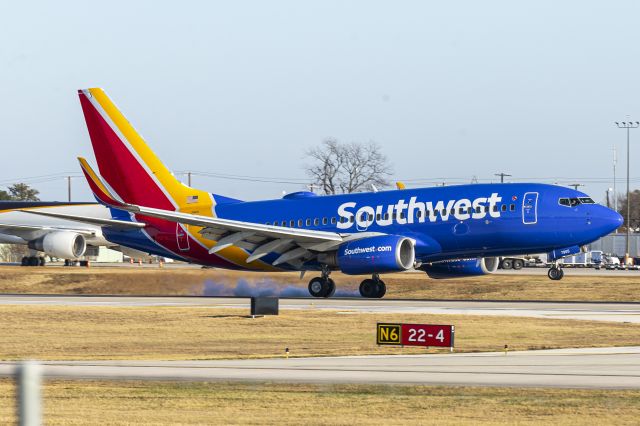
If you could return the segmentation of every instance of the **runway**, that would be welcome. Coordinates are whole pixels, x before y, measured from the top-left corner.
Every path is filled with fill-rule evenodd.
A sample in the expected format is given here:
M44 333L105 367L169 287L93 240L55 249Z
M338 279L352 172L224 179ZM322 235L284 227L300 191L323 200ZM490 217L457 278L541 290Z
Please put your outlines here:
M500 353L451 354L401 356L377 356L211 361L128 361L44 362L44 376L51 378L159 380L218 381L258 381L332 383L460 385L481 386L540 387L633 389L640 389L640 347L572 349ZM0 376L11 376L15 369L15 363L3 362L0 366Z
M573 302L532 302L510 301L452 301L380 299L342 298L318 299L312 298L284 299L280 299L280 309L322 309L333 310L346 313L386 313L483 315L585 320L640 323L640 303L595 303ZM0 295L0 305L47 305L70 306L100 306L123 307L148 306L169 306L248 309L250 302L248 298L223 297L159 297L135 296L50 295Z

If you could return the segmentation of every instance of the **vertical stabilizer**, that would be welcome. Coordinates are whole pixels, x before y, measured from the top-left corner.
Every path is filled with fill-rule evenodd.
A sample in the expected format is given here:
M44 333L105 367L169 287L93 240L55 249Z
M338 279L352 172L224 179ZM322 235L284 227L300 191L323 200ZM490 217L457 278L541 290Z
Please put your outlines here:
M212 215L214 202L212 196L207 192L191 188L179 181L166 167L149 147L140 135L101 88L92 88L78 91L81 104L100 174L106 183L124 203L204 215Z

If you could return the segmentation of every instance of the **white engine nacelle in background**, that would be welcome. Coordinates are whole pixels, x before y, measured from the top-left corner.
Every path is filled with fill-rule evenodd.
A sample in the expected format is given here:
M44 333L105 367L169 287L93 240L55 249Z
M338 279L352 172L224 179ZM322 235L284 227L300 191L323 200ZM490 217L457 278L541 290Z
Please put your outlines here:
M38 239L29 242L28 247L37 251L41 251L50 256L65 259L76 259L84 255L86 248L86 241L83 235L77 233L64 231L55 231L49 233Z
M481 265L482 271L486 274L491 274L496 272L498 268L500 259L497 257L484 257L486 258L481 258Z

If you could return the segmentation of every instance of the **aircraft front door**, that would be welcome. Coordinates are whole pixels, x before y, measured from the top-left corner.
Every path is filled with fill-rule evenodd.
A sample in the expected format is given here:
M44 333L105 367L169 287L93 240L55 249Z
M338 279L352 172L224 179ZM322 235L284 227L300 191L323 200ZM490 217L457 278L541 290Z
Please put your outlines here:
M189 250L189 241L187 232L185 228L180 223L176 223L176 234L178 250L185 251Z
M529 192L524 194L522 212L523 210L523 224L537 224L537 212L538 192Z

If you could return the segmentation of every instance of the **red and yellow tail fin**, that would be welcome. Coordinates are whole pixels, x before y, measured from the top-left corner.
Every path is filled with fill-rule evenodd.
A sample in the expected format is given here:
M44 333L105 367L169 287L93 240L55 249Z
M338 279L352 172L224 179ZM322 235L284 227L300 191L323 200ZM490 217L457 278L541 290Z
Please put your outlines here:
M113 189L112 196L118 196L121 202L149 207L206 215L212 215L213 199L209 193L191 188L179 181L166 167L149 147L144 140L101 88L91 88L78 91L82 108L100 173L106 184L105 188ZM86 175L92 176L86 167L86 162L80 161ZM96 190L101 191L101 187L93 180Z

